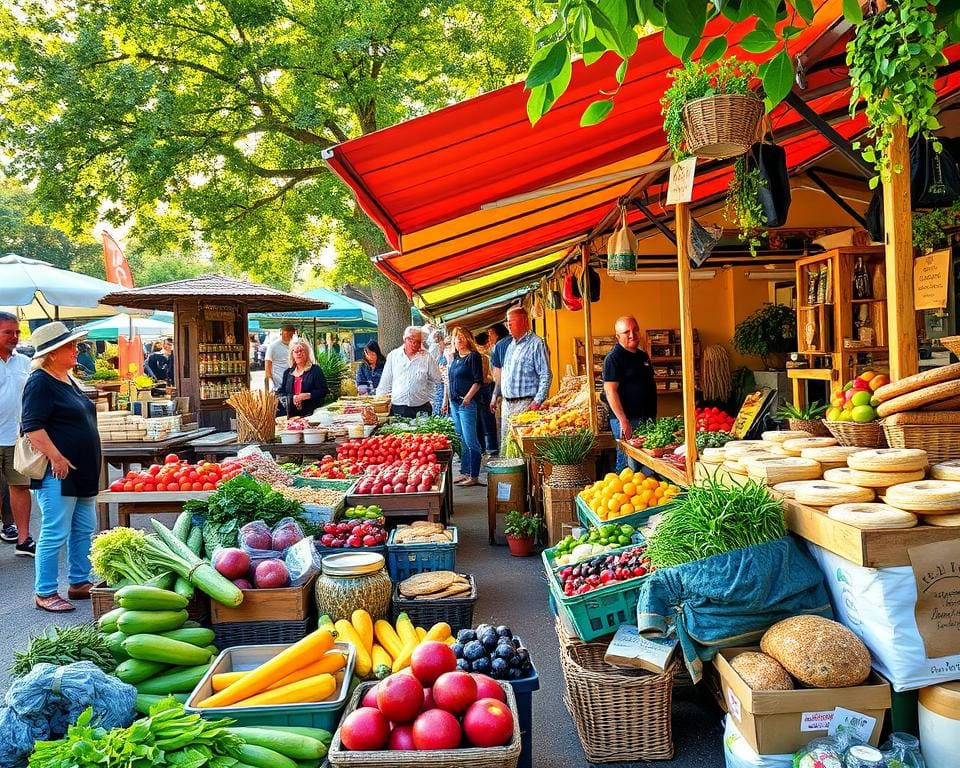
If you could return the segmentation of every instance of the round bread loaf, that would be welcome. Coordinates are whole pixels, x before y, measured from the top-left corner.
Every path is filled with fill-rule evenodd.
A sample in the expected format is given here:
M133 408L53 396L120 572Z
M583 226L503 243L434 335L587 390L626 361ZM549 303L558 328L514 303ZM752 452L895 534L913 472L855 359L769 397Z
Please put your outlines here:
M838 622L812 615L801 615L792 617L779 622L768 629L761 639L761 650L775 659L795 678L807 687L830 688L855 686L864 682L870 674L871 666L870 653L858 636Z
M794 688L793 680L781 664L771 657L764 653L749 651L739 654L731 660L730 664L751 690L790 690Z

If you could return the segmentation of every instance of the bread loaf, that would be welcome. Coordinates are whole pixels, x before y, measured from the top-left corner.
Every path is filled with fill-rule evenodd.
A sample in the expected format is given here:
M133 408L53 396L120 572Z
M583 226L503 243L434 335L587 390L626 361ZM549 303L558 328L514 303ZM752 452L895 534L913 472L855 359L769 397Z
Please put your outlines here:
M793 680L781 664L771 657L763 653L748 651L739 654L730 661L730 665L740 676L751 690L790 690L794 688Z
M960 363L958 363L927 370L917 374L903 378L880 387L873 394L881 404L894 398L945 382L960 379Z
M803 615L789 618L775 624L761 638L761 650L775 659L795 678L803 684L811 687L824 688L847 687L862 684L870 674L871 658L868 650L859 637L840 623L819 616Z

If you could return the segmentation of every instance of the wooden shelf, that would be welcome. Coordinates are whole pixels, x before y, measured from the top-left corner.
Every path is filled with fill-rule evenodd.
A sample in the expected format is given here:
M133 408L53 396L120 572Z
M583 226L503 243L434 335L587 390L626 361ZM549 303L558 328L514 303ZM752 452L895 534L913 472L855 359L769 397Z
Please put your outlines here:
M655 364L658 363L677 362L681 362L682 359L681 356L664 356L662 357L650 356L650 361Z
M853 304L862 304L879 303L886 302L886 298L873 298L869 299L854 299L850 302Z

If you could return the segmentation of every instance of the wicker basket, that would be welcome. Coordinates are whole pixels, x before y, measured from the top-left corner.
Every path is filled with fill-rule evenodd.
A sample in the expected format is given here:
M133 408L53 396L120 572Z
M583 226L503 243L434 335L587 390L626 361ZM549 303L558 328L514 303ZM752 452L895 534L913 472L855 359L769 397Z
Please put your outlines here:
M114 595L118 589L106 587L106 582L98 582L90 591L93 621L98 621L101 616L117 607L114 601ZM205 594L197 590L187 605L188 618L206 627L210 626L210 598Z
M815 437L819 436L828 437L832 434L821 419L794 419L788 419L789 430L804 431Z
M565 683L564 702L573 719L587 759L592 762L633 762L643 760L670 760L673 756L671 713L673 682L678 666L677 661L664 673L656 674L641 670L624 670L612 667L604 662L607 645L598 643L573 643L561 649L561 665Z
M960 425L924 425L897 424L882 426L889 448L915 448L922 449L927 452L929 462L933 464L946 460L960 457Z
M941 345L954 355L960 358L960 336L951 336L949 337L942 337L940 340Z
M545 484L553 488L571 488L582 489L590 482L582 465L552 465L549 477L546 479Z
M887 447L887 442L882 425L879 421L863 423L831 421L823 421L824 425L842 446L870 448L882 448Z
M263 621L222 623L214 626L215 636L214 644L221 649L237 646L254 645L266 645L283 643L292 644L302 639L316 627L316 621L312 616L300 621Z
M468 747L448 750L414 751L349 751L342 746L339 729L335 732L329 748L327 759L331 768L383 768L387 766L401 768L408 766L412 768L516 768L521 753L521 738L517 702L512 686L506 683L498 683L504 691L507 703L514 717L514 732L509 744L501 747L477 748ZM361 683L354 692L344 711L344 718L359 707L361 699L375 683Z
M471 590L465 597L442 598L431 600L404 598L399 592L398 586L394 586L391 609L391 619L395 621L400 612L406 612L414 625L428 628L439 622L445 622L455 631L472 627L474 608L478 596L476 582L472 575L464 574L470 580Z
M759 135L759 127L764 110L762 101L752 95L740 94L721 94L692 100L683 106L682 116L684 139L690 153L701 158L723 159L745 154Z

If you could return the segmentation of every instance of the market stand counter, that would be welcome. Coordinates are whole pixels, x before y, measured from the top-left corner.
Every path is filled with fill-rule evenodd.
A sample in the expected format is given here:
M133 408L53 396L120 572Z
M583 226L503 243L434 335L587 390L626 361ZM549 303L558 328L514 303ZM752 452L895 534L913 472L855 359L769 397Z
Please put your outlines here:
M279 459L301 463L321 458L328 455L336 455L338 443L329 441L317 444L272 442L268 443L244 443L232 442L227 444L215 445L204 444L201 439L197 444L191 444L197 456L207 461L216 462L228 457L237 455L238 451L249 446L255 446L261 450L271 454Z
M132 515L145 515L152 517L158 514L178 514L183 511L183 503L194 500L206 501L215 491L114 492L102 490L95 499L99 507L107 508L108 504L117 504L118 525L129 528Z
M662 477L679 486L685 488L690 485L685 471L673 463L657 458L630 444L626 441L621 440L617 442L625 455L652 470Z

